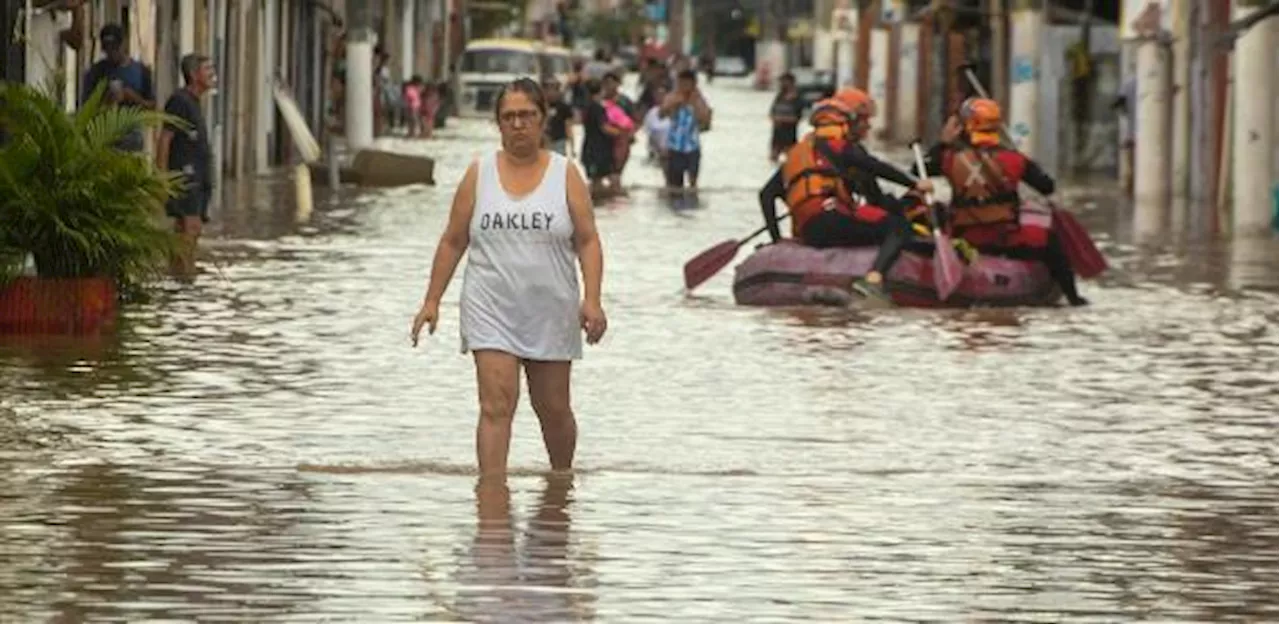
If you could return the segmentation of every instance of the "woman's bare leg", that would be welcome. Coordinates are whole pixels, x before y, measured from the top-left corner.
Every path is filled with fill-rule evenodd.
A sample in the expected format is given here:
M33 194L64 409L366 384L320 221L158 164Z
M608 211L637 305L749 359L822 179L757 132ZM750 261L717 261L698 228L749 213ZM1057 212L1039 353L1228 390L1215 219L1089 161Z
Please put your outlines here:
M482 476L506 474L512 423L519 394L519 359L508 353L490 350L473 351L476 367L480 412L476 433L476 448L479 470Z
M571 407L570 394L571 361L542 362L525 361L525 369L531 403L539 420L549 460L553 470L568 470L572 468L576 448L577 432L576 420Z

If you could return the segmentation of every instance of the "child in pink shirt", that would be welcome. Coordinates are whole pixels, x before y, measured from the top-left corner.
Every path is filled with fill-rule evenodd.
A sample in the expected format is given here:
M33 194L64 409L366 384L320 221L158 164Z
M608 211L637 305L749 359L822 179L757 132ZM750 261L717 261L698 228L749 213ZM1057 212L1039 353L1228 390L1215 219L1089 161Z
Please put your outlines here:
M422 82L421 77L415 75L404 85L402 94L407 111L408 138L414 138L422 132L422 94L421 90Z

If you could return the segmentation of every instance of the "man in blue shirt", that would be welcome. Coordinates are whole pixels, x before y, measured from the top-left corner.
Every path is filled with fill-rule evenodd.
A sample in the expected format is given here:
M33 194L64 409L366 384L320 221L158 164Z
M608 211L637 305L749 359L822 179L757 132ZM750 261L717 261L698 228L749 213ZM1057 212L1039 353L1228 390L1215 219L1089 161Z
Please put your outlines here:
M119 24L109 23L102 28L99 35L99 43L105 54L104 58L93 64L84 75L80 100L81 106L101 83L106 82L108 86L103 101L111 104L149 109L155 109L155 100L151 70L142 63L130 58L124 51L124 30ZM138 152L143 150L143 134L141 126L122 139L116 146L123 151Z
M678 74L675 91L665 97L660 110L660 117L672 119L666 139L668 156L665 174L668 192L683 191L684 181L687 174L690 191L696 192L701 153L700 146L700 132L709 128L711 120L711 109L697 87L697 74L692 70L685 69Z

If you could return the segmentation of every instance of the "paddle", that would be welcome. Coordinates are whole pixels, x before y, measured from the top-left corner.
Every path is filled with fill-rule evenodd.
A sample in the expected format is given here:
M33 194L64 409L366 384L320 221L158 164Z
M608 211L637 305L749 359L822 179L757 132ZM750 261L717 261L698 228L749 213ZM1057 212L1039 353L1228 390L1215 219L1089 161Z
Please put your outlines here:
M935 251L933 257L933 277L939 300L944 302L956 290L963 278L963 267L955 253L949 237L943 232L933 208L932 194L928 193L924 198L933 232ZM918 170L923 177L927 175L922 152L918 142L913 142L912 146Z
M733 260L741 247L750 241L768 230L768 226L764 226L740 240L732 239L726 240L704 251L687 262L684 266L685 287L687 291L691 291L712 277ZM790 214L784 213L777 218L779 222L786 219Z
M1072 213L1063 209L1055 202L1027 185L1050 206L1054 227L1058 232L1063 248L1074 271L1083 278L1093 278L1107 269L1107 262L1093 242L1087 231L1079 222ZM970 67L964 67L966 79L981 98L990 99L988 94ZM1016 149L1016 145L1004 124L1000 123L1001 138L1012 148Z

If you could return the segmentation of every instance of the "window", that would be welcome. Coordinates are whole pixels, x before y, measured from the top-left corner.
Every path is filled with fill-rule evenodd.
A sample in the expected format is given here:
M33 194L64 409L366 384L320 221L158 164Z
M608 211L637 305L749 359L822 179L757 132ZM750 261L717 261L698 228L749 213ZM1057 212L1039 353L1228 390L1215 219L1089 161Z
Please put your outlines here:
M471 73L497 73L531 75L536 74L538 69L535 65L535 58L533 54L526 52L510 50L471 50L464 53L461 65L461 71Z
M549 74L557 76L570 73L572 68L570 59L565 55L547 54L540 54L541 73L545 75Z

